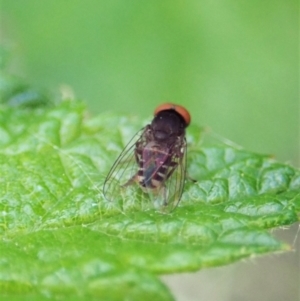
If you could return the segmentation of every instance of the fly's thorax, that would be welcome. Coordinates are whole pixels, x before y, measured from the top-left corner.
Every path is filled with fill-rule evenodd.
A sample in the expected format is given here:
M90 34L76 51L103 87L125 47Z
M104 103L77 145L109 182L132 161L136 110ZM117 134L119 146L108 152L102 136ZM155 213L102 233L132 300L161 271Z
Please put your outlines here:
M153 140L170 145L174 143L179 136L183 136L185 133L185 129L186 125L184 121L180 115L174 111L170 110L168 111L163 111L157 114L153 120L150 126L152 132Z
M167 144L164 143L160 141L159 142L154 139L150 141L145 145L144 150L155 152L166 152L164 151L167 147Z

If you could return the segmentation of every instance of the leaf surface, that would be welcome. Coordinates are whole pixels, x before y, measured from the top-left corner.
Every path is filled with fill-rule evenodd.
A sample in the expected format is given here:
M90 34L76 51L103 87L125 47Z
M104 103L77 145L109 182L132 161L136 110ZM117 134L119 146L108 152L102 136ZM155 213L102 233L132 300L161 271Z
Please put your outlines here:
M227 264L240 259L269 252L289 250L290 246L277 240L270 235L267 229L293 223L299 220L300 204L300 171L290 166L278 162L268 156L257 154L221 142L203 143L205 132L195 125L188 128L188 173L197 183L187 180L183 196L178 208L168 215L156 212L138 187L130 187L125 193L125 197L116 203L106 201L102 193L103 181L114 161L128 141L143 124L140 120L107 113L94 117L89 116L82 103L75 101L65 101L56 106L16 107L9 105L0 105L0 228L1 232L0 251L0 291L7 300L38 300L49 299L95 300L100 297L109 300L121 300L123 296L129 296L133 300L173 300L168 290L155 276L161 274L197 270L201 268Z

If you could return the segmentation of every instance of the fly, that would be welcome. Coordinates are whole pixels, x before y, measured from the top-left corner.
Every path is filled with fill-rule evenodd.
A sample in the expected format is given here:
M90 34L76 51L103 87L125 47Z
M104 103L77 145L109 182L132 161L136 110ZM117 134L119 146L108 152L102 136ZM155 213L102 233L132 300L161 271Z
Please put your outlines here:
M185 182L186 168L186 155L187 145L185 135L185 129L190 124L191 118L189 113L184 107L170 103L166 103L157 107L154 112L154 117L152 122L139 131L130 141L118 157L107 176L104 183L103 190L105 198L109 201L113 201L119 197L123 189L131 185L136 185L149 195L155 207L164 212L170 212L177 206L181 198Z

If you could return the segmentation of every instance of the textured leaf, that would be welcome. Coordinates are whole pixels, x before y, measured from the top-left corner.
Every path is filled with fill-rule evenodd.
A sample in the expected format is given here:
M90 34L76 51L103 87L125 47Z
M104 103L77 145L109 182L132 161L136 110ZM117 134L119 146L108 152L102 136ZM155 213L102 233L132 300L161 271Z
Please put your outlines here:
M212 137L196 126L188 128L188 174L198 182L187 181L181 203L177 209L170 214L162 214L154 210L138 188L130 187L126 192L126 196L121 202L111 203L105 200L102 194L103 181L111 166L126 143L142 125L142 121L111 114L102 114L93 118L88 115L83 104L79 102L65 101L55 107L25 105L15 107L4 105L0 108L0 226L1 230L0 255L0 291L6 300L34 300L53 299L92 300L100 297L106 300L121 300L125 295L131 300L172 300L170 293L156 278L157 274L196 270L204 267L222 265L244 258L273 251L290 250L289 246L273 238L266 229L293 223L299 220L300 204L300 172L292 167L278 162L267 156L252 153L219 141L203 142L203 137L208 136L208 140Z

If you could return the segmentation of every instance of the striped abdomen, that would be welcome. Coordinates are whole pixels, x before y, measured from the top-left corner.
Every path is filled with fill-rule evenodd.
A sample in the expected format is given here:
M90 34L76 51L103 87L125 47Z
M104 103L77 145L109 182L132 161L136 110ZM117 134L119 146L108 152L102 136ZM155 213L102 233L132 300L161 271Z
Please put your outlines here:
M139 169L137 175L137 179L142 188L156 189L162 186L164 182L168 179L169 175L169 170L178 164L171 161L171 155L167 148L160 148L156 145L149 143L142 151L139 157Z

